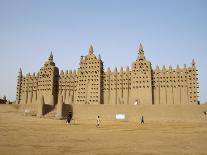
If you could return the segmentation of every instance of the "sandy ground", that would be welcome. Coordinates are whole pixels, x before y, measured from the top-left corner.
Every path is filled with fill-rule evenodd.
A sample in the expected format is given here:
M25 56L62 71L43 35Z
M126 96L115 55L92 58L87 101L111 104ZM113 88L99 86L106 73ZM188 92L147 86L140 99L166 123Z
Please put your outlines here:
M95 126L95 119L94 123L84 124L78 124L66 125L64 121L55 120L25 116L24 116L17 112L18 111L11 106L7 105L0 105L0 155L19 155L40 154L44 155L71 154L108 154L112 155L125 154L143 154L147 155L156 154L177 154L193 154L197 155L202 154L207 154L207 122L177 123L153 123L147 122L143 125L126 122L104 122L103 120L101 127L97 128Z

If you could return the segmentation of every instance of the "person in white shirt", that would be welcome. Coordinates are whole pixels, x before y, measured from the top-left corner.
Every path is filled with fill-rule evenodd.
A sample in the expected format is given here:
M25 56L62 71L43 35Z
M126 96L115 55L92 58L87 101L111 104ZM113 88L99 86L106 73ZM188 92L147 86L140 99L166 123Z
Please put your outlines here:
M96 127L99 127L100 125L100 116L98 116L96 120Z

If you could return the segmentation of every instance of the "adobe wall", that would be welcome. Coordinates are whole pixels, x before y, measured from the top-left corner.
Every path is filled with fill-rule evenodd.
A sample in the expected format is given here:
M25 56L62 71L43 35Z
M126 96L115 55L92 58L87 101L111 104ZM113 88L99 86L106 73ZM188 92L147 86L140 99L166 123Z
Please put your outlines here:
M145 123L158 122L160 123L165 122L200 122L207 121L207 115L203 115L205 110L207 113L207 104L201 105L187 105L183 104L177 105L179 104L171 105L108 105L96 105L78 104L74 104L76 105L71 105L73 110L73 123L79 124L82 123L91 123L95 124L97 116L99 115L103 124L110 122L117 122L116 117L115 119L116 114L125 114L126 119L123 121L130 122L136 122L140 123L140 119L143 114ZM25 115L36 116L37 112L37 104L20 104L16 105L20 112ZM68 108L67 104L63 106L63 113L67 114ZM49 117L54 119L57 112L56 107L51 113L55 116Z
M206 121L207 119L203 112L207 110L207 104L203 105L177 105L144 105L146 106L140 105L84 105L76 104L78 105L73 105L73 119L74 119L76 123L86 123L88 122L92 123L96 123L96 119L98 115L101 116L102 123L110 121L116 121L115 116L118 112L119 113L125 114L126 118L125 122L126 121L136 122L140 122L141 115L143 115L146 123L149 122L183 122L202 121Z
M52 52L48 59L44 64L44 65L37 74L23 76L21 68L17 80L16 103L19 104L37 104L39 98L43 97L44 104L54 106L58 103L58 95L61 95L64 103L69 104L111 104L109 105L118 104L132 105L135 103L142 105L160 105L170 104L168 105L177 104L198 104L198 92L197 88L199 88L198 83L196 66L194 59L192 62L192 66L187 67L185 64L183 69L178 66L174 69L171 66L166 69L164 65L161 69L157 66L155 70L152 69L151 62L146 59L144 55L144 51L141 43L138 52L138 56L135 62L132 65L130 70L128 66L125 71L122 66L118 72L116 66L113 72L109 69L105 73L102 59L94 54L93 47L91 46L86 56L81 56L80 65L77 71L63 72L62 70L59 75L59 69L54 64Z

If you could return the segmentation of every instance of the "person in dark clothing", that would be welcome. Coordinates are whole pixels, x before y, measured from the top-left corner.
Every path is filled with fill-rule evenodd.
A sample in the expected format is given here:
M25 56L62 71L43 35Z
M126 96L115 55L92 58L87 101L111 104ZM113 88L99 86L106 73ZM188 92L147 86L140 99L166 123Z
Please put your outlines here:
M141 124L144 124L144 118L142 114L141 119Z
M72 115L70 111L67 116L66 123L69 124L72 118Z

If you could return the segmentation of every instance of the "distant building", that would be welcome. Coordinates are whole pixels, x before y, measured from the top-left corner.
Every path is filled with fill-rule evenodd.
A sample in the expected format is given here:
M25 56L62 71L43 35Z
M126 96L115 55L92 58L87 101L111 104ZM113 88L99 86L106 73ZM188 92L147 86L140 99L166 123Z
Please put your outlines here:
M8 100L7 100L6 96L3 96L3 99L0 98L0 104L12 104L12 102Z
M144 55L144 51L141 43L138 52L138 56L136 60L132 65L130 70L127 66L125 71L122 67L118 72L116 67L113 72L109 69L104 72L103 62L99 54L98 58L94 53L92 45L90 47L87 55L80 58L80 68L76 71L61 71L59 75L59 69L54 65L52 52L47 61L37 74L29 75L23 76L21 68L17 80L16 103L19 104L36 104L39 98L43 98L45 104L54 105L58 103L58 99L60 95L65 104L141 104L145 105L162 104L198 104L198 97L197 90L198 86L196 68L194 59L192 65L188 68L185 64L182 69L178 66L173 70L171 66L167 69L164 65L161 69L157 66L155 70L152 69L151 62L146 59Z

